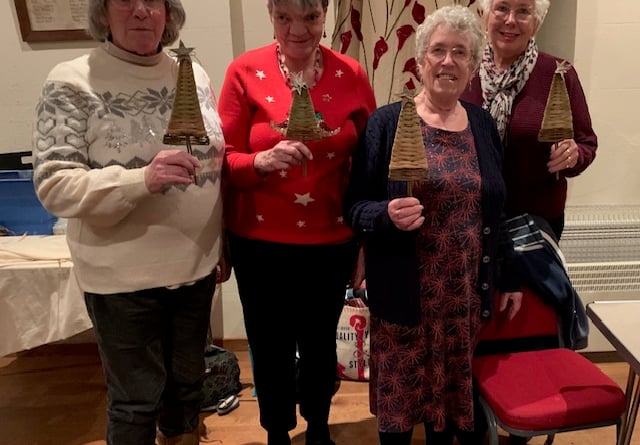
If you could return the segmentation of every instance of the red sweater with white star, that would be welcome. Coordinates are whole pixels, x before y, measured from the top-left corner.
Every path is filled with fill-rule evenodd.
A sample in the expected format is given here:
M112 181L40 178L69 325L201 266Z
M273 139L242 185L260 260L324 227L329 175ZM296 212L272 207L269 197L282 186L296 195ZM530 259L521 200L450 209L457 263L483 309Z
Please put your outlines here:
M234 60L228 68L219 98L218 111L221 118L226 145L225 164L225 227L235 234L248 238L288 244L329 244L345 242L353 236L349 227L344 223L342 201L347 184L352 154L369 115L376 107L374 94L365 71L356 60L321 45L324 66L322 75L315 86L309 91L316 114L323 119L329 129L340 129L337 134L317 141L304 141L313 154L313 160L307 161L307 175L303 175L301 166L271 173L266 177L258 175L254 167L254 158L258 152L272 148L285 137L271 127L271 123L281 123L287 119L292 100L292 91L281 73L274 43L245 53Z

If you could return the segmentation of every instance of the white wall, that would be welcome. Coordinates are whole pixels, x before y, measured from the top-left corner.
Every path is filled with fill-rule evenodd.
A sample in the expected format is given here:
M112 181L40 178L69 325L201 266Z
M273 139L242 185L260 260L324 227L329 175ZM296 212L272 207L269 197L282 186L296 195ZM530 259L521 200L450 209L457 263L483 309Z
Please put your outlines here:
M57 63L85 53L96 44L90 41L58 43L45 43L29 44L22 41L13 0L0 1L0 45L3 61L0 65L0 77L2 84L0 88L0 153L26 150L30 150L31 125L34 107L40 92L42 84L49 70ZM187 13L187 22L180 36L186 45L196 47L196 57L208 72L217 92L221 86L225 68L233 56L231 42L231 26L229 8L229 3L238 0L182 0ZM258 4L259 0L252 0Z
M575 205L609 204L622 205L640 205L640 175L637 170L640 163L640 120L636 109L640 99L640 60L637 56L637 47L640 40L640 2L633 0L579 0L577 4L577 15L575 64L581 79L589 104L594 127L599 139L599 147L597 157L593 165L580 177L571 182L569 203Z
M640 176L637 171L640 160L640 122L634 109L640 101L640 60L635 56L637 44L640 40L640 2L633 0L553 0L550 14L543 26L539 40L542 47L574 61L589 101L594 127L599 138L599 151L594 163L580 178L571 179L569 205L625 204L640 204ZM87 52L94 43L82 42L42 44L26 44L21 41L13 0L0 1L0 47L4 62L0 65L0 153L29 150L33 109L46 74L54 64ZM240 52L272 41L273 32L266 13L265 0L183 0L187 15L187 22L181 36L186 45L195 47L197 59L209 73L215 89L219 91L227 64ZM245 333L234 278L223 286L223 305L224 339L245 338ZM333 14L329 13L327 34L333 29Z

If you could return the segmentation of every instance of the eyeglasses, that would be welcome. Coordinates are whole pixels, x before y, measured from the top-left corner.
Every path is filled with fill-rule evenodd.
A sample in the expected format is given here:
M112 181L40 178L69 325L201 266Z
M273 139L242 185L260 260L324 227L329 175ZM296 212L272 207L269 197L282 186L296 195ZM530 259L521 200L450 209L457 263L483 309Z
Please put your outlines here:
M514 9L512 9L507 5L503 3L494 6L491 11L497 19L502 20L506 20L513 12L516 21L522 22L526 22L530 20L533 15L532 9L529 7L517 7Z
M150 10L157 10L162 8L165 4L165 0L115 0L111 0L112 4L116 7L123 10L133 10L135 6L137 6L138 2L142 1L144 7Z
M450 49L443 46L435 45L427 48L426 54L429 59L434 63L442 62L446 58L447 54L450 54L452 60L457 63L462 63L466 62L470 60L470 55L469 50L463 47L454 47Z

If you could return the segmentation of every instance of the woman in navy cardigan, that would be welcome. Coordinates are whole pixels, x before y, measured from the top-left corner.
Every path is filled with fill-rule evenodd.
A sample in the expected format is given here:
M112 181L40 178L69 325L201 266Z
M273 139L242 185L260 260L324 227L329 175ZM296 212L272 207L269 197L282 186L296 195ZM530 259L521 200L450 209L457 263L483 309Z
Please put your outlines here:
M352 174L345 204L347 219L365 245L365 270L371 315L370 407L377 419L381 445L410 444L413 427L422 422L425 426L428 444L452 444L454 434L462 445L481 443L484 431L474 432L474 404L471 364L473 352L483 320L491 315L497 270L496 261L499 227L506 191L502 177L502 147L496 126L490 114L479 107L458 100L480 62L483 36L476 17L464 6L439 8L418 27L416 39L417 59L424 88L413 100L418 114L428 165L428 179L413 186L409 195L406 181L389 180L389 165L402 104L398 102L379 108L370 118L353 161ZM518 312L521 293L504 294L501 309Z

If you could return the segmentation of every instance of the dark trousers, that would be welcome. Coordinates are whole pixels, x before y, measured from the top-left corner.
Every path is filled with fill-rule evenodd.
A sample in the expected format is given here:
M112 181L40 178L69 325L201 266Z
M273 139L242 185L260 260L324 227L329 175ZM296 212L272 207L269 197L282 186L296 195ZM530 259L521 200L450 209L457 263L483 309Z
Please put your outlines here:
M201 387L204 368L204 351L210 316L211 304L216 279L211 275L193 284L174 289L158 288L126 293L105 295L85 293L85 302L93 324L107 385L108 407L107 445L151 445L155 444L156 426L169 437L197 429L202 395Z
M559 218L551 219L547 220L556 238L559 241L563 232L565 223L565 217L563 212L562 216L558 217Z
M296 376L295 353L299 351L299 398L301 415L310 423L327 424L337 371L336 338L337 323L343 306L346 287L352 272L357 252L354 243L334 245L287 245L248 239L229 234L228 241L243 311L246 332L253 359L254 381L257 393L261 426L269 432L288 431L296 427Z

